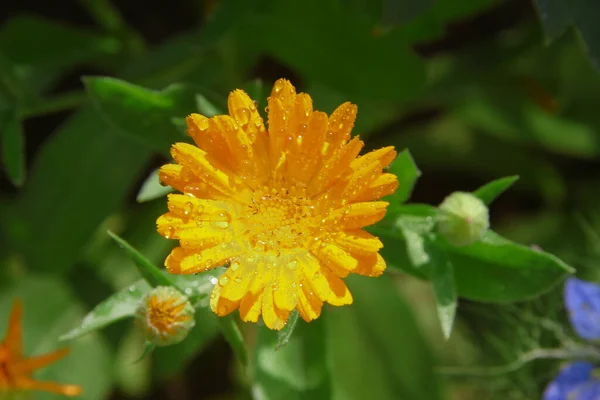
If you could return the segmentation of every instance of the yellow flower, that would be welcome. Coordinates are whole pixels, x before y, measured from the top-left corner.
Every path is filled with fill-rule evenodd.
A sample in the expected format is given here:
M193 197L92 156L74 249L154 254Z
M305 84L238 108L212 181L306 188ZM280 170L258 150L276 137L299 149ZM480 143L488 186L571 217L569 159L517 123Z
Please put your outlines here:
M276 82L268 101L268 131L254 103L242 90L233 91L228 98L229 115L208 118L194 113L187 118L188 132L198 146L177 142L170 153L178 164L163 165L159 174L162 182L182 192L168 196L169 212L158 218L158 232L165 237L179 240L180 245L173 250L164 263L172 274L193 274L224 265L229 265L215 286L211 298L211 309L221 317L239 309L242 320L256 322L261 314L266 325L272 329L283 329L291 311L297 309L305 321L318 318L324 301L337 306L352 304L352 296L341 278L353 273L369 276L381 276L386 264L378 252L382 246L380 240L361 229L382 219L388 203L376 200L395 191L398 185L396 176L382 171L397 156L394 147L387 147L358 157L364 143L356 137L350 138L358 107L345 102L330 115L313 110L311 97L304 93L297 93L289 81L281 79Z
M81 394L81 387L76 385L64 385L52 382L35 381L31 376L34 371L54 362L62 358L68 354L69 349L63 349L43 355L29 358L24 357L22 346L22 328L21 324L22 310L22 304L18 299L14 304L9 321L9 325L4 339L0 344L0 393L8 391L34 390L50 392L70 396L75 396Z

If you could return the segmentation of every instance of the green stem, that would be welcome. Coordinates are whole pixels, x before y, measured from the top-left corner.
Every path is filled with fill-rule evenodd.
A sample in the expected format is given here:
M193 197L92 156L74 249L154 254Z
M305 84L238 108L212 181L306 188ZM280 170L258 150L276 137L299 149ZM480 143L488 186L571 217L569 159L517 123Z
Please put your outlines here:
M483 366L475 367L437 367L437 373L450 376L477 377L487 377L494 376L516 371L528 363L538 359L582 360L586 360L600 361L600 353L597 349L589 347L578 347L570 349L565 348L545 349L534 349L524 353L517 359L505 365L487 367Z
M223 334L225 338L231 346L243 366L247 366L248 362L248 358L247 351L242 334L237 323L232 315L227 316L218 318L220 327Z

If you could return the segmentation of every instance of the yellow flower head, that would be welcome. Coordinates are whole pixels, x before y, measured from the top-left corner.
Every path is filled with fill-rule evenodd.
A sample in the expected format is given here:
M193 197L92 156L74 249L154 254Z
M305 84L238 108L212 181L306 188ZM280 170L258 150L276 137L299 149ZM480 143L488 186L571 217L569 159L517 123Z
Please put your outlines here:
M208 118L194 113L187 118L188 132L198 146L177 142L170 152L177 163L162 166L159 179L184 194L171 194L168 199L169 212L158 218L158 232L165 237L179 240L180 246L175 248L165 261L168 272L176 274L193 274L224 265L229 266L213 289L210 305L215 314L224 316L239 308L241 320L256 322L261 314L266 325L272 329L283 329L291 311L297 309L305 321L319 317L324 302L339 306L352 303L352 297L342 278L351 273L378 277L386 267L378 252L382 246L380 240L361 229L380 220L385 214L388 203L376 200L395 191L398 185L395 175L382 171L397 155L392 146L358 156L363 144L357 137L350 138L358 107L345 102L330 115L313 110L311 97L304 93L297 94L290 82L282 79L276 82L268 101L268 131L254 103L242 90L233 91L228 98L229 114Z
M4 392L15 392L25 390L32 390L43 391L60 394L68 396L76 396L81 394L82 390L80 386L74 385L64 385L52 382L35 381L32 377L32 373L36 370L44 367L62 358L68 354L69 349L62 349L54 352L39 356L28 358L23 355L22 342L22 328L21 324L22 312L22 303L18 299L14 304L10 317L8 329L2 342L0 342L0 395Z
M148 340L160 346L172 345L181 342L195 325L194 316L194 309L187 298L173 287L159 286L148 293L141 301L136 314L139 325L141 326Z

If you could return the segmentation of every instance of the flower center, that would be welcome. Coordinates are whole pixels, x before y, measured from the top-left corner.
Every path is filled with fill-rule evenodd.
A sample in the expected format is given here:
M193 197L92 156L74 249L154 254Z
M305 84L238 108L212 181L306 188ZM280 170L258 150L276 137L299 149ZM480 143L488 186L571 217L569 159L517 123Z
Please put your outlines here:
M252 205L247 215L247 220L245 225L252 244L255 249L263 251L274 250L278 252L282 249L293 249L299 246L305 246L312 236L313 226L314 206L311 201L305 197L291 196L287 189L278 189L265 187L254 192L252 199Z

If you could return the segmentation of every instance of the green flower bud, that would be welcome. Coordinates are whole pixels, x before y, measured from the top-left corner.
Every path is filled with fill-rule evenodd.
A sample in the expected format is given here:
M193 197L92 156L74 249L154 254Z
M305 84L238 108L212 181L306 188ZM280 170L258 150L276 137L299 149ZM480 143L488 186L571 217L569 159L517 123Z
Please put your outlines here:
M194 309L189 301L187 297L174 288L169 286L158 286L144 296L140 302L136 314L138 324L142 329L148 341L159 346L165 346L175 344L181 342L195 325L194 314Z
M455 192L445 198L439 208L437 219L437 229L440 235L445 238L448 242L456 246L465 246L473 243L479 240L489 228L489 212L487 206L478 198L471 193L459 192Z

